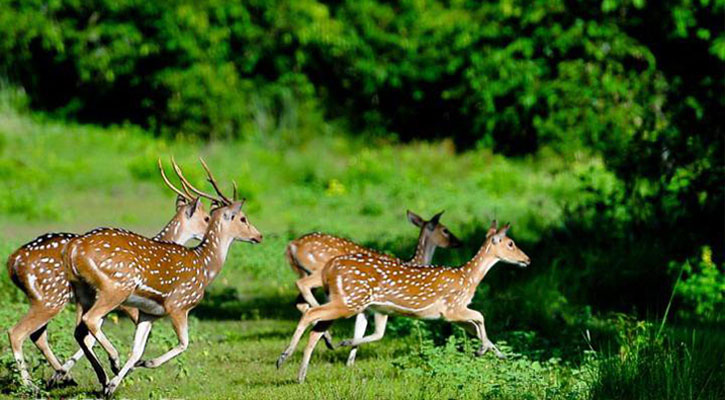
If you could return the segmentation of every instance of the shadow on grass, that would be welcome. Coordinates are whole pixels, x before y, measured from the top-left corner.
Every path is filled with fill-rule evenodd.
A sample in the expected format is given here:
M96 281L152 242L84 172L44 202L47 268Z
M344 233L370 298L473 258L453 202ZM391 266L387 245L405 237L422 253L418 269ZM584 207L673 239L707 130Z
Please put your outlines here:
M195 317L201 320L251 320L263 318L267 319L298 320L301 314L295 306L295 300L294 296L286 297L274 295L265 295L248 298L242 297L237 289L232 287L226 287L222 289L212 290L206 293L204 299L192 312Z

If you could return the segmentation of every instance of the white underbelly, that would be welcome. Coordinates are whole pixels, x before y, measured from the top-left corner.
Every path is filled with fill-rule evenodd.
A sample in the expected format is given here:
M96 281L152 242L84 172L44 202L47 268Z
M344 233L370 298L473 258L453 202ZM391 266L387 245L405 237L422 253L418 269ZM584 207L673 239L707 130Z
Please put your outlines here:
M441 313L434 309L435 303L419 308L411 308L405 307L391 303L386 302L384 303L374 303L370 305L369 309L376 312L389 315L401 315L424 319L437 319L441 317Z
M125 302L124 300L124 305L136 308L147 314L159 316L162 316L166 314L166 312L163 306L154 300L139 296L135 295L131 295Z

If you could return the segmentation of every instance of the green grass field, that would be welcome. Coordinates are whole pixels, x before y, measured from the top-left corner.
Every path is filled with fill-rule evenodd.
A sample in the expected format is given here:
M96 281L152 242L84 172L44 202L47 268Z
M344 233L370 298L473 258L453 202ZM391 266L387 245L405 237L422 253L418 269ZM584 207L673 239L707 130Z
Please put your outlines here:
M4 259L13 249L47 231L82 232L98 226L118 226L153 235L172 214L174 198L158 177L154 161L174 155L190 177L201 186L203 174L195 158L203 155L221 182L236 180L248 202L245 209L249 219L266 235L263 245L234 244L221 275L209 289L203 304L194 311L190 329L191 343L187 352L158 370L135 370L117 391L117 398L532 398L587 398L597 375L597 356L578 332L566 347L517 313L504 313L520 302L525 289L545 285L547 266L535 262L527 270L498 265L490 275L506 276L497 288L484 281L474 303L486 314L490 337L510 356L503 362L490 355L474 359L475 342L458 329L443 323L414 322L395 317L384 341L361 348L356 366L346 368L347 350L330 351L319 345L305 385L295 383L301 353L297 352L279 372L274 363L289 339L299 316L293 305L295 276L283 258L284 244L303 233L317 230L341 235L405 258L412 253L417 232L403 217L408 208L427 217L445 208L443 222L467 244L458 251L439 250L436 261L455 266L473 255L491 218L513 222L512 236L523 249L561 224L565 205L587 195L581 188L581 174L594 176L604 188L613 179L595 158L565 160L543 150L538 156L511 161L484 149L457 154L449 142L397 145L343 139L333 133L290 146L235 142L204 144L192 140L168 142L131 127L104 128L54 122L41 116L18 113L6 107L0 111L0 180L6 192L0 199L0 255ZM85 398L98 396L99 387L87 362L82 360L73 372L80 386L49 390L42 397ZM0 299L6 305L0 313L0 326L5 332L27 308L23 297L4 273L0 277ZM50 327L50 341L60 358L68 357L76 348L72 336L73 312L70 306ZM7 339L0 340L0 396L21 396ZM106 330L125 358L133 337L132 324L122 316L106 323ZM157 355L177 343L167 321L155 325L146 355ZM35 378L46 380L52 372L29 340L24 350ZM351 336L352 320L332 326L336 340ZM542 297L533 299L531 307L552 308Z

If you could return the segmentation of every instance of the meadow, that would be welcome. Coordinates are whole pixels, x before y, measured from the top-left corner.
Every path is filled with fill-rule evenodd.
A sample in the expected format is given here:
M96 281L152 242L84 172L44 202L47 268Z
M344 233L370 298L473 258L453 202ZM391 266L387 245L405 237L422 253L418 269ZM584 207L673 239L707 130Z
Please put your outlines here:
M288 143L283 140L203 142L190 138L162 139L129 125L104 127L64 122L19 108L14 94L4 91L0 113L0 180L7 193L0 199L0 247L3 258L20 245L47 231L83 232L98 226L119 226L150 235L162 227L173 211L174 197L159 179L155 160L174 156L193 182L203 185L203 172L196 159L203 155L221 183L238 182L248 217L266 236L263 245L234 244L224 268L191 318L191 343L187 352L158 370L135 370L116 393L119 398L504 398L518 399L633 398L717 398L725 393L722 364L722 330L715 326L658 329L661 314L642 320L633 315L601 311L568 300L562 293L557 260L544 251L552 232L562 231L569 216L567 206L591 195L591 182L604 189L617 181L595 156L564 157L544 149L533 155L511 160L483 148L458 153L450 141L402 144L349 138L328 125L329 132ZM282 256L287 241L310 231L334 233L406 259L413 251L417 230L404 219L407 208L426 217L445 209L442 221L466 243L462 249L437 251L436 263L459 266L475 253L492 218L513 223L511 235L534 260L527 270L500 264L480 286L473 306L484 313L490 338L507 354L508 360L472 356L477 342L450 324L394 318L384 340L361 348L354 368L344 366L348 351L317 348L306 384L296 384L299 352L279 371L274 364L297 323L295 276ZM87 362L82 360L73 373L79 385L42 391L40 397L86 398L98 396L99 387ZM7 330L27 308L23 295L3 273L0 279L0 327ZM0 341L0 397L37 396L19 386L7 340ZM70 306L49 327L51 345L61 359L77 349L71 334L74 316ZM124 356L128 352L133 333L131 322L121 315L112 317L105 330ZM156 324L146 354L158 354L177 343L168 323ZM52 372L29 340L24 351L39 385ZM352 335L352 320L333 325L332 333L338 341Z

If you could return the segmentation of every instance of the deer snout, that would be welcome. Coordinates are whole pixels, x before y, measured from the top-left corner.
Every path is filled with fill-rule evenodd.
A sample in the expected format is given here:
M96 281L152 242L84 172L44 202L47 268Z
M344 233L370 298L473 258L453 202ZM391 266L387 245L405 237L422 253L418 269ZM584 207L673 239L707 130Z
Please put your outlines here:
M258 244L262 242L263 240L263 236L261 233L251 238L252 243Z

